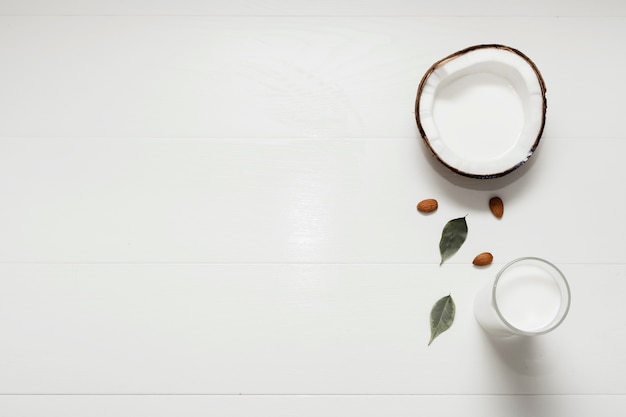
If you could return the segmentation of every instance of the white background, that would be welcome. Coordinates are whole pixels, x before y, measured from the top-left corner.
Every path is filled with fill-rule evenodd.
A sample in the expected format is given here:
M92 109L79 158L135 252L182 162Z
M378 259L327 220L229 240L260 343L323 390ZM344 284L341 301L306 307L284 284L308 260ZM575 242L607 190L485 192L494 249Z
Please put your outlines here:
M622 1L381 1L81 1L0 0L0 416L404 416L461 414L465 416L622 416L626 410L626 293L624 157L626 146L624 127L626 7ZM481 182L453 176L439 166L424 149L412 111L419 79L433 62L468 45L499 42L522 50L539 66L548 87L548 118L538 153L520 170L500 180ZM473 294L507 261L531 254L555 262L569 278L573 299L569 317L556 332L529 341L499 342L488 339L472 317ZM458 254L440 268L437 243L445 221L468 214L469 238ZM438 298L451 293L458 306L453 327L428 346L430 308ZM487 200L496 193L505 201L505 216L497 221L487 209ZM427 217L416 212L415 204L423 198L438 198L440 209ZM472 257L483 250L494 253L494 265L481 269L471 266Z

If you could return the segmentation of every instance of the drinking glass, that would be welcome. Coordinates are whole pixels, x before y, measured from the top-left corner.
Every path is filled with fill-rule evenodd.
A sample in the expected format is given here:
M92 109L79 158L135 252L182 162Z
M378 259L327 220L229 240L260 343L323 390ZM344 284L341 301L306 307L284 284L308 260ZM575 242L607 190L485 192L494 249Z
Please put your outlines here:
M483 287L477 294L474 305L474 313L480 325L488 332L495 335L509 336L513 335L530 336L545 334L555 329L563 322L569 310L571 295L568 283L562 272L553 264L543 259L534 257L523 257L512 261L505 265L497 274L494 281Z

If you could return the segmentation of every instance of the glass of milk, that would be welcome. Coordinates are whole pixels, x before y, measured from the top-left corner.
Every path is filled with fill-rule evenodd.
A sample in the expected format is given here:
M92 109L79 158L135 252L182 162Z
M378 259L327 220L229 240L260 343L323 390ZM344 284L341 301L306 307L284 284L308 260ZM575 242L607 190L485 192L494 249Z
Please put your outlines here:
M490 333L503 336L512 335L532 336L548 333L560 325L567 315L570 305L570 288L564 275L555 265L543 259L532 257L525 257L514 260L503 267L497 274L494 281L480 290L475 299L474 310L476 318L482 327Z

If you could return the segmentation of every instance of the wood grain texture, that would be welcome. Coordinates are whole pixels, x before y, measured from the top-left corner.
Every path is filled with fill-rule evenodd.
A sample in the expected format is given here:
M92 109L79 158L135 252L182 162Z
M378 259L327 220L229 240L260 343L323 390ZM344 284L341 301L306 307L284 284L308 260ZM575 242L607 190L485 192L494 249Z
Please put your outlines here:
M433 62L469 45L484 43L503 43L520 49L533 59L544 76L548 91L548 112L545 136L563 138L623 138L620 109L611 98L626 95L622 55L614 52L621 50L626 18L433 18L411 17L377 18L273 17L60 17L0 17L0 56L4 59L0 74L0 137L166 137L289 138L298 137L367 138L418 137L413 113L416 90L422 76ZM590 71L589 63L601 63L601 75L595 77ZM576 45L575 49L564 51L564 45ZM426 35L432 42L420 41Z
M624 3L618 0L578 1L555 0L547 2L540 0L516 1L503 2L494 0L484 0L472 2L453 0L444 2L393 0L384 1L370 0L345 0L341 2L330 0L321 0L314 2L302 0L271 0L261 3L250 0L213 1L189 0L170 1L166 0L139 0L129 1L117 0L84 2L72 0L57 0L53 2L41 0L4 0L0 5L0 14L54 15L202 15L306 16L315 15L340 16L451 16L605 16L626 15Z
M316 417L322 415L330 417L343 417L347 415L357 415L365 417L376 417L389 414L400 417L414 416L417 410L427 410L434 416L461 415L469 417L495 417L501 415L513 417L525 417L531 415L535 417L571 416L590 417L599 415L619 417L626 406L626 396L524 396L520 395L508 396L428 396L419 396L4 396L0 397L0 409L8 414L23 417L63 417L76 415L134 417L141 415L161 417L183 414L190 417L200 417L208 414L235 417L247 417L252 415Z
M4 265L0 265L0 325L4 339L0 349L0 392L7 394L469 394L626 394L626 364L618 359L626 347L622 331L626 324L620 305L626 293L624 265L560 265L570 282L573 295L572 307L566 322L551 334L529 339L489 339L473 317L473 299L479 288L490 283L500 264L482 270L469 265L324 265L317 264L183 265L108 264L86 265ZM437 298L452 293L458 310L453 326L430 345L429 312Z
M330 416L430 415L568 417L623 416L626 412L626 386L624 379L626 267L621 238L626 234L623 156L626 152L620 102L625 95L623 42L626 25L626 3L618 0L580 1L357 1L146 1L3 0L0 11L0 416L44 417L205 415ZM418 135L413 112L417 84L431 63L468 45L495 42L517 47L534 60L547 82L548 120L539 151L521 171L496 182L476 182L449 174L428 155ZM474 295L507 260L526 255L542 256L558 264L571 282L573 301L568 319L552 334L525 341L495 341L486 337L471 314ZM467 214L470 230L465 246L440 268L437 241L446 220ZM457 304L457 321L429 347L428 313L434 301L451 293ZM503 198L506 212L501 221L492 216L486 203L495 193ZM439 210L425 217L414 206L425 198L438 198ZM470 265L475 254L492 251L495 264L483 269Z
M445 222L468 214L469 234L466 243L449 262L469 265L476 254L490 250L497 263L528 255L542 256L558 263L612 263L624 261L622 245L610 243L614 237L626 235L623 209L626 205L626 194L615 191L611 181L622 176L622 157L626 152L626 140L546 140L529 164L505 182L468 181L448 174L428 155L419 139L368 140L324 139L275 140L118 139L43 139L0 139L0 193L5 197L0 209L0 260L4 262L106 262L179 263L183 262L272 263L314 262L331 263L439 263L438 242ZM425 198L438 198L441 207L428 217L416 211L416 203ZM489 210L488 201L494 193L503 197L506 215L498 221ZM489 184L496 189L479 189Z

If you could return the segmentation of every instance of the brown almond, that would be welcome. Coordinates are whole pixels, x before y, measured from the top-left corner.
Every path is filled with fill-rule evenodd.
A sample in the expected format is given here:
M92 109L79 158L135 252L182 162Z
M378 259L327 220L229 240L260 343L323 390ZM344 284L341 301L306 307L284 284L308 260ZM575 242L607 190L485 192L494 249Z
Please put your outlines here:
M494 216L498 218L502 218L504 210L504 207L503 202L501 198L496 196L497 197L492 197L489 201L489 207Z
M485 266L491 264L493 260L493 256L491 253L487 252L483 252L483 253L478 254L474 259L472 263L477 266Z
M438 207L438 201L435 199L427 199L420 201L417 205L417 210L421 212L426 213L434 212Z

